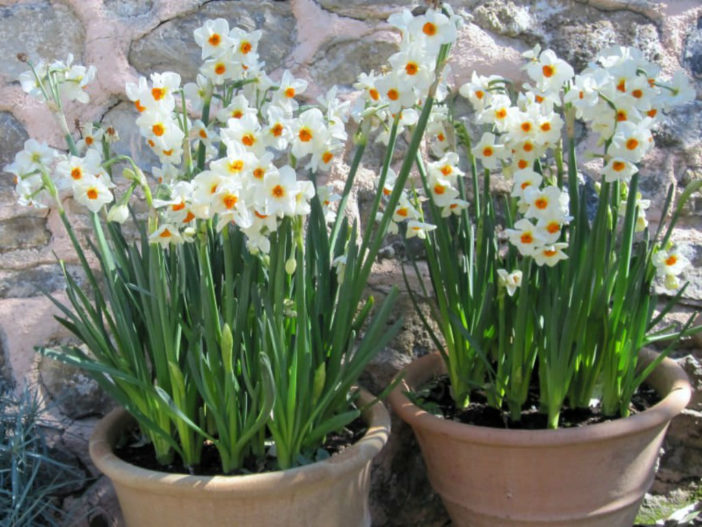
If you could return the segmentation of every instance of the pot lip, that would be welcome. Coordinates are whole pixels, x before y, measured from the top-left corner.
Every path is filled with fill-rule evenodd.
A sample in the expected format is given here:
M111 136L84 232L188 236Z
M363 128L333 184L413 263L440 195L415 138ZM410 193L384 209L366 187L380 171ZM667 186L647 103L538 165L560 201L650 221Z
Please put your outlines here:
M446 369L441 354L437 351L413 361L396 376L396 380L403 376L388 397L391 408L418 433L431 430L435 433L449 435L460 441L485 444L521 447L551 447L577 443L602 441L639 433L644 430L665 426L668 422L685 408L691 397L691 387L684 371L673 359L665 358L653 373L662 373L669 388L666 395L655 405L640 413L611 421L575 428L562 429L516 430L491 428L446 420L429 413L414 405L405 394L406 391L429 380L435 373ZM646 349L642 349L642 358L650 360L658 354Z
M168 486L168 494L185 494L192 495L194 491L210 495L230 495L234 493L251 496L270 493L272 488L281 494L285 487L304 481L310 486L328 484L329 479L359 470L368 463L380 452L388 440L391 426L389 412L380 400L364 411L362 415L369 427L365 435L351 446L325 460L290 469L257 474L201 476L169 473L142 468L122 460L113 453L111 438L115 437L117 431L133 421L131 415L121 407L113 410L97 423L89 440L89 453L93 462L99 470L115 483L147 491L162 492ZM360 402L365 405L373 401L374 396L361 388Z

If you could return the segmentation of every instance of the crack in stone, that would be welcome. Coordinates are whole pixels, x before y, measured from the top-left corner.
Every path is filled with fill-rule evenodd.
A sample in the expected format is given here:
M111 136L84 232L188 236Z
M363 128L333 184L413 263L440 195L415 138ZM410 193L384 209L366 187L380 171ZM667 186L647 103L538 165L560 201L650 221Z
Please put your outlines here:
M658 26L661 21L661 14L652 7L648 7L630 1L622 0L573 0L577 3L591 7L599 11L605 12L620 11L626 11L643 16Z

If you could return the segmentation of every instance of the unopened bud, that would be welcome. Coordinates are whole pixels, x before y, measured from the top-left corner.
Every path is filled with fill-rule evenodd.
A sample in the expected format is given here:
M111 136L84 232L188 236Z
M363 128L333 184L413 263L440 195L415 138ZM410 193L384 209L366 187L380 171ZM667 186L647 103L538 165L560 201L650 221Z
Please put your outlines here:
M127 205L114 205L109 209L107 216L108 221L122 224L126 221L129 215L129 211Z
M297 264L296 259L291 257L286 261L285 265L285 269L287 273L291 275L295 273Z
M16 55L17 60L24 63L28 63L29 61L28 55L25 53L21 52Z

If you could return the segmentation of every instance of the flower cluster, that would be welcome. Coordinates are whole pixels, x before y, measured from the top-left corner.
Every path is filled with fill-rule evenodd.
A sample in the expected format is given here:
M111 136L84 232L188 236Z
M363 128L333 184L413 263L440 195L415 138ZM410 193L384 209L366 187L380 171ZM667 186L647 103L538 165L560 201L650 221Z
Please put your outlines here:
M113 199L110 190L113 186L105 170L101 167L102 157L98 149L83 158L68 156L34 139L28 139L12 163L3 168L14 176L15 189L20 205L41 208L49 207L54 200L52 194L58 190L71 189L77 200L94 212ZM45 100L65 135L70 135L62 110L64 101L90 102L85 88L94 78L96 68L73 64L73 56L69 54L66 61L55 61L49 64L42 61L32 66L31 70L20 74L19 78L22 89L31 96ZM84 131L85 136L77 146L85 151L89 145L101 139L101 131L96 139L91 124ZM47 186L47 179L51 173L56 173L55 189ZM26 57L20 56L21 60L26 61Z
M268 236L276 230L282 218L308 214L310 198L316 194L312 182L298 180L296 171L302 161L309 174L328 170L343 150L347 139L345 127L349 111L348 104L337 100L335 88L318 100L319 105L302 108L296 98L306 90L307 83L285 70L279 83L275 83L264 71L257 52L260 31L247 32L239 28L230 29L226 19L208 20L194 32L204 62L195 82L181 86L181 76L173 72L154 73L126 86L126 93L139 114L136 123L144 139L161 163L150 170L159 183L150 205L159 219L151 233L151 241L165 246L192 240L198 220L216 219L218 232L232 222L246 233L249 248L267 252L270 247ZM114 201L107 217L113 221L125 221L128 215L127 203L135 187L148 185L140 170L135 165L124 173L134 183L124 195L116 200L111 191L114 187L104 165L101 129L83 126L83 138L76 146L76 154L63 154L31 139L7 169L17 177L17 192L23 205L47 206L52 202L47 183L60 192L69 191L76 200L94 213ZM30 82L31 72L22 75L22 85L29 94L47 97L48 86L60 86L59 102L61 95L87 103L87 94L81 90L94 75L94 69L56 63L49 67L38 65L36 82ZM325 188L327 208L335 199L335 194ZM51 84L41 81L47 75L54 75ZM327 209L327 220L333 219L332 211ZM54 180L50 183L45 179L53 174Z
M576 76L572 67L550 50L541 51L538 46L524 55L527 60L525 70L530 79L524 90L515 96L508 81L496 76L483 76L473 73L471 80L460 87L460 94L470 101L475 111L477 122L487 128L470 153L488 171L499 171L512 177L511 197L516 200L518 212L522 215L505 234L521 255L532 257L537 265L553 266L567 258L568 243L565 229L571 221L569 196L562 179L551 167L549 157L559 151L567 118L580 118L595 133L605 153L597 155L603 160L602 177L606 183L620 182L622 197L620 215L625 213L627 185L643 158L653 145L652 130L663 113L674 105L687 103L694 98L694 91L683 75L678 73L670 80L660 78L659 67L646 60L639 51L629 48L615 47L604 50L588 68ZM444 165L446 159L458 159L455 154L445 153L439 162L429 164L429 195L445 217L450 209L459 212L465 204L460 198L457 188L432 170L437 165ZM658 268L667 285L677 284L673 279L682 269L683 258L679 255L674 258L660 257ZM647 225L645 210L651 204L637 193L637 231L642 231Z
M462 20L447 5L442 10L429 9L423 14L414 17L408 9L390 16L387 22L401 33L400 50L389 58L390 68L382 74L362 73L354 86L362 92L351 114L359 121L365 118L375 129L379 130L376 140L387 144L408 128L415 127L419 118L419 110L429 95L440 101L444 99L448 92L442 80L443 60L441 48L454 43ZM430 114L430 118L426 124L426 137L433 153L442 158L430 166L433 182L434 194L441 202L446 215L460 212L467 204L454 189L455 180L464 174L457 166L458 157L452 153L442 156L449 146L446 117L446 106L442 106ZM405 224L407 236L423 238L434 226L422 221L421 212L409 193L403 192L394 210L389 233L399 232L399 224ZM390 167L384 177L379 178L381 196L388 197L392 193L396 180L396 173Z
M38 98L42 97L55 104L54 109L60 108L62 99L84 103L89 102L89 96L84 89L95 77L96 69L92 66L73 65L73 55L69 54L66 61L55 61L49 64L42 61L33 66L32 70L20 74L19 79L22 89L27 93ZM53 85L59 87L58 93L52 90ZM22 60L26 61L25 56L19 56Z
M639 195L639 166L653 145L653 129L665 111L694 98L694 91L681 73L664 80L658 67L645 60L640 52L619 46L604 50L580 75L550 50L542 51L538 46L525 54L528 82L519 90L507 79L476 74L458 90L473 106L471 127L440 105L433 110L440 135L451 131L449 143L466 151L468 162L461 166L453 150L428 147L428 155L416 161L421 183L402 210L420 222L428 215L424 246L434 299L432 307L441 333L432 335L444 352L454 400L460 408L468 405L477 386L492 407L509 411L513 423L519 421L531 386L539 384L539 404L550 428L557 428L562 407L585 408L595 396L599 397L604 415L627 415L631 397L641 381L634 372L639 350L654 342L698 331L689 319L683 329L648 333L654 325L652 283L657 273L668 288L675 288L687 260L669 241L679 212L672 214L666 230L662 228L675 195L671 188L661 208L662 224L656 232L649 232L645 215L650 202ZM600 163L600 177L592 184L599 197L593 205L590 187L580 172L576 142L576 118L585 124L589 136L597 141L596 152L586 152L589 171ZM491 175L498 174L512 188L499 204L491 196ZM693 183L680 194L677 211L700 186ZM662 311L667 312L680 295L671 298ZM470 177L464 177L458 166L470 167ZM479 140L472 141L469 130L477 128ZM464 202L473 194L469 209Z

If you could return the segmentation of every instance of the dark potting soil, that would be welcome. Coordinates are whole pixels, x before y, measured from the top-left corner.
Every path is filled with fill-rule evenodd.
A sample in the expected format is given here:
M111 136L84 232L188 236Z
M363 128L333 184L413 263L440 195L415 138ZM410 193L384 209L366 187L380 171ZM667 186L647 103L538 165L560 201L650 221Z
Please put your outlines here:
M486 396L479 391L472 392L470 405L464 409L457 408L450 394L450 384L447 376L441 376L429 382L418 392L411 396L413 402L433 414L458 422L480 426L507 429L523 429L534 430L547 428L547 415L539 411L538 391L535 387L530 389L527 400L522 410L520 421L513 421L505 409L498 409L488 406ZM563 428L578 427L610 421L617 418L602 415L600 406L585 408L566 408L561 411L558 427ZM632 415L640 412L654 405L661 400L656 391L647 385L641 385L634 395L629 410Z
M151 443L146 443L140 435L137 427L135 426L124 434L123 438L114 448L115 455L126 462L146 469L170 473L207 476L222 475L220 458L216 447L211 441L205 441L202 452L202 461L200 465L191 469L185 467L176 454L173 464L162 465L156 460L155 451ZM360 416L340 431L328 435L326 441L319 450L307 453L306 457L299 459L299 465L304 465L325 459L344 450L360 439L366 432L368 427ZM244 467L229 475L257 474L278 470L274 457L267 457L262 461L252 456L244 460Z

